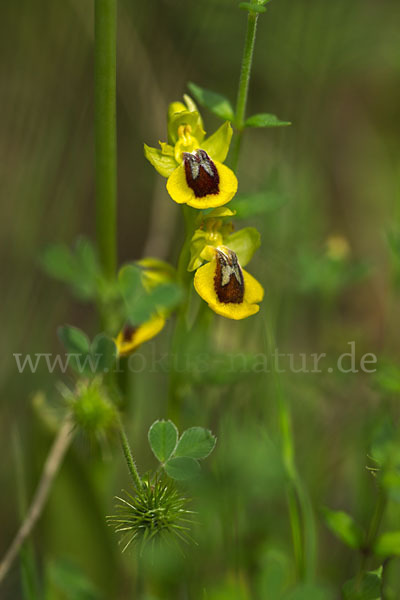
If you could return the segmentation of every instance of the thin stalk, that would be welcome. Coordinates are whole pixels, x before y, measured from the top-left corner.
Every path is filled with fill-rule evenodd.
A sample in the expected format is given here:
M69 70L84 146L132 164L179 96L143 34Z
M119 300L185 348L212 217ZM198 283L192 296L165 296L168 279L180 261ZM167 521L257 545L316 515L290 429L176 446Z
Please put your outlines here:
M116 129L116 0L95 0L95 169L96 191L96 227L99 256L104 275L110 279L114 277L117 263L116 224L117 190Z
M185 222L185 239L179 256L177 270L178 280L184 291L185 296L177 315L171 344L172 358L172 362L169 383L168 406L168 417L179 427L181 419L181 397L179 392L179 388L181 383L181 358L185 350L185 340L187 332L187 321L186 321L190 298L190 289L192 279L191 275L187 270L190 258L190 247L193 234L196 216L196 211L190 207L184 206L183 211Z
M384 562L382 567L381 582L381 600L390 600L392 597L389 590L388 577L388 568L390 563L392 559L392 557L388 557Z
M372 550L378 535L385 511L387 503L387 495L384 489L380 486L378 496L367 532L366 538L359 570L358 578L359 582L361 581L363 574L368 568L368 564L371 556Z
M288 479L287 499L295 558L298 576L302 580L312 581L315 573L316 553L316 531L314 515L308 494L298 473L294 456L294 441L292 429L290 407L286 397L283 391L279 374L275 367L275 362L271 360L272 366L271 370L277 403L282 458ZM272 358L276 346L271 328L265 323L266 344L269 358Z
M0 583L4 579L15 559L18 555L25 541L31 533L42 512L47 500L55 478L61 466L63 459L72 440L72 432L71 434L72 425L69 415L64 421L60 428L47 456L43 469L40 480L31 503L24 519L16 535L3 559L0 564Z
M246 111L249 85L252 65L256 34L258 17L260 15L249 12L248 16L245 42L241 66L241 71L237 98L235 119L235 123L237 130L237 134L235 137L233 148L232 167L235 172L237 170L240 148L243 134Z
M136 466L132 453L128 440L126 433L121 420L119 420L119 431L122 449L126 460L127 465L133 480L135 486L138 491L141 489L143 484Z

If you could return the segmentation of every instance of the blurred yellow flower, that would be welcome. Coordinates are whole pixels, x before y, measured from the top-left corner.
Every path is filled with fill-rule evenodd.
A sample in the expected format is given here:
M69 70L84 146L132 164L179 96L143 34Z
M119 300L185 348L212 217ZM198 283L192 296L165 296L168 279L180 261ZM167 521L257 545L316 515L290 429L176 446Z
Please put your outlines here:
M264 289L254 277L242 269L234 252L225 246L215 248L209 247L209 262L198 269L195 274L194 285L197 292L208 304L213 311L222 316L232 319L239 320L255 314L259 311L258 303L262 301L264 294Z
M326 252L327 256L333 260L343 260L347 258L350 254L350 246L348 240L344 236L340 235L332 235L327 238L326 243Z
M157 315L153 317L148 321L136 327L129 324L126 324L118 334L115 340L117 351L119 356L125 356L131 353L140 346L140 345L156 336L163 328L166 322L165 318Z

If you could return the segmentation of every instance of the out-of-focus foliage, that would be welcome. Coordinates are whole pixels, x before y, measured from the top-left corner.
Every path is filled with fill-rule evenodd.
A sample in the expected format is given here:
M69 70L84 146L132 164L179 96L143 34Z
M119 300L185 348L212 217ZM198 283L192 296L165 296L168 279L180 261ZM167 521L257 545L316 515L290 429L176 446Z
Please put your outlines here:
M400 158L398 27L400 7L396 0L334 0L274 0L260 17L247 117L272 126L271 113L291 127L248 127L244 136L239 167L239 193L230 205L245 226L257 224L264 243L251 265L266 290L266 301L258 316L232 325L215 318L212 344L203 338L201 326L188 341L187 376L180 390L184 408L181 432L199 424L213 429L219 443L198 478L181 484L195 496L195 545L184 557L172 551L153 562L128 551L121 559L112 530L105 523L116 490L127 485L126 467L117 452L108 462L83 440L74 446L60 474L31 546L22 558L22 583L16 566L0 593L7 599L87 600L134 597L144 600L185 597L195 600L253 599L322 600L341 597L353 598L359 558L353 548L355 530L345 513L366 530L381 482L391 502L374 549L380 557L358 585L366 598L378 598L381 575L378 566L388 554L398 554L399 492L399 251L398 167ZM65 353L55 333L59 323L72 323L91 336L98 328L92 308L67 296L62 280L71 284L81 300L106 292L99 284L96 259L84 241L71 249L78 233L94 238L93 115L93 12L90 0L32 2L23 0L2 6L0 46L2 127L0 173L3 191L1 224L2 330L0 448L2 457L0 510L1 554L18 525L15 461L9 433L18 425L22 442L26 496L30 499L53 434L30 400L46 397L46 405L57 406L56 380L73 377L50 371L41 360L36 370L19 371L13 353ZM215 131L234 105L247 12L229 0L187 1L184 14L179 0L155 0L148 3L119 0L118 47L119 246L121 265L150 255L175 261L182 229L176 207L143 155L143 140L154 147L165 138L165 106L186 92L212 110L204 112L209 132ZM286 482L278 448L276 394L265 358L264 322L273 322L279 353L292 354L295 366L301 365L301 355L328 354L318 370L285 371L281 377L292 408L297 462L318 517L318 584L296 587L286 496ZM170 356L166 358L170 331L169 325L133 358L127 402L128 430L145 472L155 463L146 436L150 424L164 415ZM332 367L354 339L358 372L343 373ZM346 239L351 254L336 260L326 245L331 236ZM400 588L398 558L388 568L388 588L397 599ZM365 352L378 356L376 373L368 374L358 366ZM175 286L163 291L162 302L169 306L179 299ZM75 341L92 357L94 343L77 335ZM40 256L46 267L60 282L48 279L39 267ZM320 514L325 505L330 508L330 530ZM76 277L76 261L85 266L87 277ZM185 86L190 80L202 86L197 93ZM143 317L149 305L130 307ZM63 337L73 343L74 333L65 329ZM205 90L216 90L223 97L210 97ZM200 301L193 300L193 311L199 311Z

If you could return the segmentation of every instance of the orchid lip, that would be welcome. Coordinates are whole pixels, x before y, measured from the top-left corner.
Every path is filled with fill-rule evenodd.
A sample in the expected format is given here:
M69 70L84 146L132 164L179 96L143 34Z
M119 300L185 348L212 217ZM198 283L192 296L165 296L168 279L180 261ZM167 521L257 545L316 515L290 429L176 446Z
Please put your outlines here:
M245 290L244 279L242 270L237 258L236 253L227 249L223 250L216 248L216 266L214 280L214 286L219 301L223 303L232 303L239 304L243 303Z
M187 184L192 190L197 198L201 198L210 195L215 195L219 193L220 178L215 164L204 150L199 149L191 153L183 152L183 159Z

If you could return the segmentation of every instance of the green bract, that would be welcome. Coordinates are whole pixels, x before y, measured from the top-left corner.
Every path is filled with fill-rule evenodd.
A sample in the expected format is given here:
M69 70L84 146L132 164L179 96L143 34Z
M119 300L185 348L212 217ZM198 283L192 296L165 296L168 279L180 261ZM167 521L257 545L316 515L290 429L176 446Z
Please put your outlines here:
M231 125L228 121L223 124L210 136L206 139L202 120L193 101L185 95L186 106L180 102L171 103L168 113L168 143L160 142L160 149L151 147L144 143L144 154L147 159L161 175L168 178L182 162L182 152L192 152L201 148L214 160L223 163L227 157L233 132Z
M224 245L228 247L235 252L241 265L244 266L249 263L255 252L259 247L261 242L260 235L256 228L252 227L246 227L236 232L232 233L233 226L229 223L225 224L218 220L213 221L209 219L204 228L200 228L196 230L192 238L191 245L191 258L188 267L189 272L195 270L202 265L207 258L204 253L209 246L217 247Z
M217 131L209 137L204 140L201 147L215 160L220 162L224 162L228 153L233 132L232 128L229 122L227 121L217 129Z
M168 131L168 139L171 144L175 144L178 140L178 130L181 125L190 125L192 130L192 134L200 143L206 134L203 128L203 121L195 103L188 95L184 95L185 104L178 102L174 102L169 105L168 112L168 121L167 125Z
M175 169L177 165L174 156L166 153L168 150L159 149L150 147L144 144L144 154L147 159L161 175L168 178ZM173 147L165 144L163 146L168 149Z

